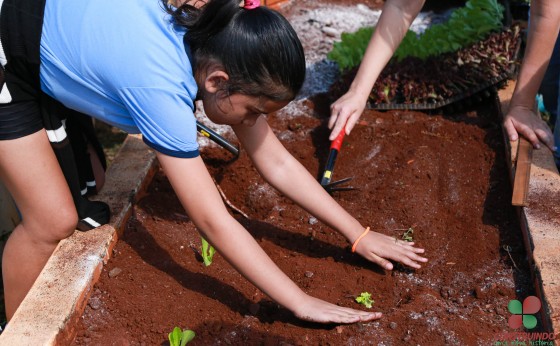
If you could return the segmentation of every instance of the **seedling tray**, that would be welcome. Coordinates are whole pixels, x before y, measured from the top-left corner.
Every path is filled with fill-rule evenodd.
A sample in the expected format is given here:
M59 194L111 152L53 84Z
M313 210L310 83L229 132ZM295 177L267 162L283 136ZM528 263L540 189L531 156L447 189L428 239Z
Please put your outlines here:
M515 26L500 32L491 34L487 39L453 53L443 54L437 57L430 58L425 61L413 58L406 58L399 62L391 62L382 73L372 91L367 105L368 109L383 110L433 110L445 107L458 102L470 102L473 97L483 98L496 93L491 91L515 75L517 70L522 41L519 27ZM413 97L419 90L423 90L423 97Z

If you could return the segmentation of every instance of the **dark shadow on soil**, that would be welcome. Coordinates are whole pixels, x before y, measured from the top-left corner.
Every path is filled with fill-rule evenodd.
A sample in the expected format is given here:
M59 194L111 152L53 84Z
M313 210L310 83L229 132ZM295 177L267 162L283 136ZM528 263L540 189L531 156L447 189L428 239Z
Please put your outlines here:
M387 275L383 269L358 255L350 253L350 247L342 248L311 237L306 237L300 234L293 233L287 230L281 229L275 226L265 222L257 220L244 220L238 220L242 225L248 229L255 239L260 240L266 239L288 250L297 252L311 258L333 258L335 262L339 262L369 270L379 275Z
M508 263L512 269L517 299L522 302L526 297L538 295L534 286L530 265L528 245L525 241L519 221L520 216L515 207L511 205L512 187L509 178L510 174L506 159L509 154L506 150L502 130L500 123L502 119L495 119L494 115L500 114L499 101L496 94L496 102L488 103L493 107L481 108L478 113L479 117L487 120L487 134L484 141L494 152L496 158L490 172L489 180L493 182L488 191L484 206L483 222L498 229L500 237L500 254L504 263ZM537 317L539 321L536 328L530 332L545 332L540 313Z
M127 228L121 240L128 244L146 263L172 277L186 289L197 292L226 305L232 310L243 316L252 315L264 324L279 321L303 328L327 330L333 329L336 325L307 322L296 318L291 312L268 299L263 299L258 303L259 307L257 314L252 314L248 309L254 303L241 294L236 288L207 275L191 272L180 265L158 244L150 233L141 223L131 218L129 222L135 226ZM265 223L258 223L260 229L266 228L261 226L270 226ZM152 216L159 217L165 216L154 212ZM210 292L207 287L217 287L214 291ZM272 336L268 335L265 339L271 341ZM286 341L279 337L275 341ZM208 325L203 328L208 330ZM281 231L276 228L276 232ZM197 253L197 249L192 250ZM199 260L200 256L196 255Z
M239 345L239 341L232 342L228 333L228 331L235 330L238 325L230 324L207 322L205 322L194 326L193 330L203 330L208 331L208 335L205 335L206 339L211 338L215 340L223 340L226 345ZM297 344L295 340L268 333L264 333L248 327L244 332L251 335L251 340L246 340L246 342L254 343L257 339L260 345L295 345ZM160 343L161 346L168 346L171 344L167 341ZM197 341L196 336L192 343L198 345ZM250 345L248 343L244 345Z

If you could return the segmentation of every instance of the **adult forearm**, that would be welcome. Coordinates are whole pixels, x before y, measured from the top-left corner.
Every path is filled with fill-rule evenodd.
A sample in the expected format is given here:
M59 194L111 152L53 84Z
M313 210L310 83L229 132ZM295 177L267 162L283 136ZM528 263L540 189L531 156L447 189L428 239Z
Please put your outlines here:
M515 90L512 99L511 105L525 107L530 109L534 107L535 98L549 62L560 27L560 8L555 0L533 0L531 3L531 17L526 49L520 70Z
M406 34L411 24L418 14L424 4L424 0L416 0L412 1L402 0L388 0L385 4L373 35L369 43L358 71L350 89L367 97L379 75L391 58Z

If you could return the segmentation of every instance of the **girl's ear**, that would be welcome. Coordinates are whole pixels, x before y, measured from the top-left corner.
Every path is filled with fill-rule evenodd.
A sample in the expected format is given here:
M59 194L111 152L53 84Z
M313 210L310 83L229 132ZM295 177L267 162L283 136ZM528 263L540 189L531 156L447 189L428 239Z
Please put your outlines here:
M204 86L206 91L214 94L223 89L223 87L229 79L229 75L224 71L220 69L214 69L208 73L204 81Z

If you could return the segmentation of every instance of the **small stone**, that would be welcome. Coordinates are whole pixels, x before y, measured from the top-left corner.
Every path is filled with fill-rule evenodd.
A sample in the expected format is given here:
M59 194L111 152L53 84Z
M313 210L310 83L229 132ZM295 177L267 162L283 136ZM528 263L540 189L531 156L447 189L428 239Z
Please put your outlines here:
M91 309L96 310L100 309L102 304L101 305L101 300L97 297L91 297L88 303Z
M477 286L474 291L474 294L477 299L484 299L486 296L486 292L479 286Z
M310 271L307 271L304 273L305 277L310 278L314 276L314 273Z
M342 334L344 330L344 326L338 326L334 329L336 329L336 331L338 334Z
M449 307L447 310L448 313L451 314L456 314L458 311L459 310L455 307Z
M395 322L391 322L389 325L390 328L394 330L395 329L397 328L397 323Z
M122 273L122 269L121 269L117 267L115 268L114 268L110 271L109 271L108 275L110 278L114 278L115 277L121 273Z
M340 33L337 29L329 27L323 27L322 29L323 33L324 33L328 36L335 37L337 37Z
M310 225L314 225L318 223L318 220L314 217L310 217L308 221L308 222Z

